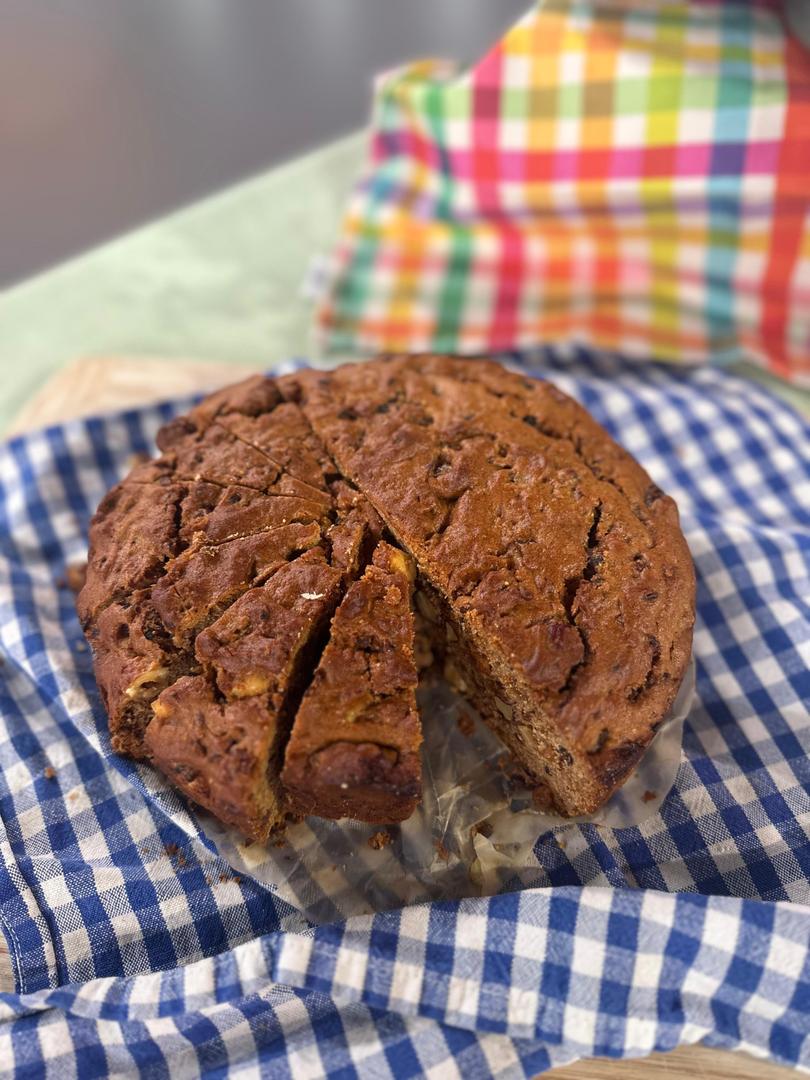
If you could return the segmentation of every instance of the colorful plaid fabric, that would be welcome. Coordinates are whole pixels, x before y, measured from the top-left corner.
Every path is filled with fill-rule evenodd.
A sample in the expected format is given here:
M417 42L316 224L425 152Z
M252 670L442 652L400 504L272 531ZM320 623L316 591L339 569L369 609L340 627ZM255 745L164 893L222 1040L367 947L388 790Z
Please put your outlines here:
M317 315L320 344L327 352L440 351L469 354L572 340L638 358L687 362L749 359L797 383L810 385L810 54L786 35L777 3L635 0L546 0L527 14L473 69L459 76L447 64L420 62L381 79L376 95L369 170L350 201Z
M700 1039L810 1066L810 426L765 392L721 371L629 365L614 359L546 354L512 359L531 374L547 375L586 404L678 500L698 574L697 699L686 723L681 771L659 814L632 829L569 825L542 836L535 849L540 865L498 897L423 905L315 927L255 879L235 875L211 847L190 807L151 769L111 755L103 713L63 568L84 555L88 518L105 490L126 471L131 454L150 449L157 426L190 404L185 401L51 428L0 446L0 979L17 990L0 994L0 1077L193 1076L518 1078L587 1055L632 1056Z

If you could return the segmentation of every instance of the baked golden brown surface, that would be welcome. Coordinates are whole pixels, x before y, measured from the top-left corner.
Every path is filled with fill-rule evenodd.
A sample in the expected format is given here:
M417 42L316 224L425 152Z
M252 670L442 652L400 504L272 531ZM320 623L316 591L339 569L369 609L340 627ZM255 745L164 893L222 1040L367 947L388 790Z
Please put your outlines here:
M400 820L418 797L418 721L413 708L413 626L406 601L386 610L376 593L377 573L394 574L382 532L415 563L420 621L451 679L471 698L517 759L540 799L568 815L598 808L635 765L673 701L690 655L695 580L674 504L580 406L552 386L507 371L496 363L436 357L402 357L273 379L257 377L212 396L160 433L161 458L138 467L102 501L91 528L88 576L78 601L117 751L152 760L193 798L253 837L267 835L291 805L279 775L288 740L286 777L298 808L331 816L346 812L373 821ZM398 677L383 721L380 701L371 691L351 722L350 697L373 682L348 613L356 601L378 656L388 640Z

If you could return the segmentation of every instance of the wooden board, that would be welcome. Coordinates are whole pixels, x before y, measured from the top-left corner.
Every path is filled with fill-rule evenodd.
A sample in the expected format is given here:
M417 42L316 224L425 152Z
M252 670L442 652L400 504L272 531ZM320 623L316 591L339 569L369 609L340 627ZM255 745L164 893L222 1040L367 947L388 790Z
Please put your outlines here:
M244 366L192 360L133 357L129 358L98 357L72 361L48 380L15 417L6 434L11 435L84 415L107 412L175 397L187 396L212 390L244 377L255 370Z
M191 360L164 360L152 358L91 358L75 361L47 382L16 418L9 433L17 433L88 414L125 408L167 398L211 390L249 374L251 369ZM580 1062L543 1074L551 1080L787 1080L790 1070L738 1053L715 1050L697 1045L679 1048L666 1055L655 1054L643 1059L615 1061L602 1059ZM3 954L4 940L0 933L0 989L14 990L13 976L7 952Z

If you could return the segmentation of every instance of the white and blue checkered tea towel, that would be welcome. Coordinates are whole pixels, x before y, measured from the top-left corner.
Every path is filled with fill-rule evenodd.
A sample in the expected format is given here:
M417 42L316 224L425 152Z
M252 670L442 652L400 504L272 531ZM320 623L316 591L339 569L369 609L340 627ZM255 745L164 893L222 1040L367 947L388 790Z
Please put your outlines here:
M517 361L576 395L677 499L698 575L697 698L686 724L681 770L659 814L630 829L569 825L539 838L535 878L495 897L420 905L315 927L260 883L233 873L207 842L186 805L151 769L113 757L71 594L60 582L67 565L84 556L87 522L101 495L126 471L131 454L150 449L156 428L188 401L64 425L12 440L0 450L0 921L7 946L9 992L0 994L0 1076L89 1078L131 1072L157 1076L519 1077L587 1055L633 1056L701 1039L810 1068L810 426L768 393L720 370L679 371L582 356L564 363L547 354Z

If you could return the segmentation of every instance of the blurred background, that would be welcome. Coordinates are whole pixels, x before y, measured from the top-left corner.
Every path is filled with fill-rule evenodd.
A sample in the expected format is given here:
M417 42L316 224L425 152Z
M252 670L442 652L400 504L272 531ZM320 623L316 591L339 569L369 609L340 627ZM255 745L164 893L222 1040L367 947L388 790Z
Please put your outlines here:
M135 226L364 125L368 114L372 75L399 62L428 54L473 61L529 6L526 0L245 0L0 0L0 289Z

